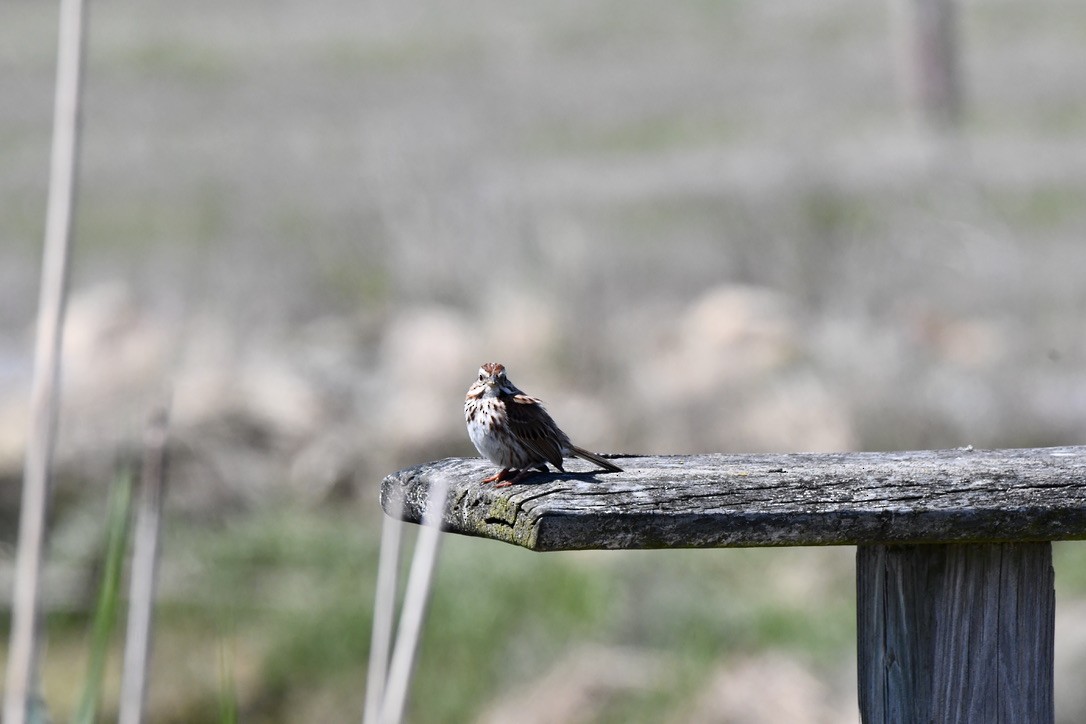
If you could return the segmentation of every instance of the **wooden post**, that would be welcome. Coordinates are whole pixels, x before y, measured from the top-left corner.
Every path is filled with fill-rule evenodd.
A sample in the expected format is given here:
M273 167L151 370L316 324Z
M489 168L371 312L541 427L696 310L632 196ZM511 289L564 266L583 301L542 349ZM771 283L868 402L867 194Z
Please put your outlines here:
M959 33L955 0L895 0L893 6L897 11L897 30L903 91L910 111L928 126L938 130L954 129L960 122L962 106L962 88L959 57Z
M1055 606L1050 542L1010 544L909 545L861 545L857 553L857 594L859 701L864 724L960 723L1044 724L1053 722L1053 633Z

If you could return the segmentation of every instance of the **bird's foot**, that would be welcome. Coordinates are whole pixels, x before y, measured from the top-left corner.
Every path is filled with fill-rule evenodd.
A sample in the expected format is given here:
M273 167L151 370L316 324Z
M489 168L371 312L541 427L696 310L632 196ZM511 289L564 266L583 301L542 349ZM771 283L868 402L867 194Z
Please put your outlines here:
M532 468L527 468L518 471L516 475L504 482L500 482L495 488L499 488L508 487L520 481L534 472L536 472L536 470ZM543 471L545 471L544 467Z
M508 478L512 471L510 468L504 468L497 473L481 480L482 484L493 482L500 482Z

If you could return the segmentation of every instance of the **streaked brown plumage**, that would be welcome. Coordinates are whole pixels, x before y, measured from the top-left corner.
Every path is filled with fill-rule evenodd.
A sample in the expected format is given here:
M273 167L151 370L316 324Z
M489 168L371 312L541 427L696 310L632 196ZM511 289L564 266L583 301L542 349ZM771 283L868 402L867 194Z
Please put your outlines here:
M481 482L499 482L499 487L513 484L534 470L546 471L547 462L564 472L563 458L568 455L576 456L594 463L609 472L621 472L621 468L598 455L573 445L547 412L539 399L526 395L508 380L504 366L498 363L486 363L480 368L477 380L469 388L465 403L465 417L469 434L475 446L482 455L502 469Z

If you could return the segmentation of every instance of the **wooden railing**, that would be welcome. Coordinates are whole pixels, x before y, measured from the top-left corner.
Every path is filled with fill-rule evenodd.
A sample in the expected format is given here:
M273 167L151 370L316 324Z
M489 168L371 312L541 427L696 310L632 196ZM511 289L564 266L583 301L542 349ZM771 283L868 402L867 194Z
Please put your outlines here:
M447 459L400 471L382 481L383 509L410 522L420 522L433 486L449 487L441 523L446 531L498 540L536 550L857 545L858 689L863 722L954 722L1042 724L1053 721L1053 626L1055 609L1050 541L1086 538L1086 447L982 451L966 449L888 453L754 455L621 456L622 473L539 474L506 489L478 483L493 467L481 459Z

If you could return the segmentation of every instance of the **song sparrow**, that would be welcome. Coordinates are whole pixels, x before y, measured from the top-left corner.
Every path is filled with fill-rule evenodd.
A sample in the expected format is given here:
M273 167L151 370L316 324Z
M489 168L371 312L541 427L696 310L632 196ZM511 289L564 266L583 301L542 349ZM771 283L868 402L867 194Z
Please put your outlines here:
M469 436L479 452L502 469L497 473L484 479L483 483L498 482L497 488L512 485L534 470L546 471L548 462L564 473L563 456L573 455L594 463L607 471L621 472L621 468L598 455L573 445L547 412L539 399L526 395L508 380L504 366L498 363L486 363L480 369L477 379L468 390L465 403L465 415Z

